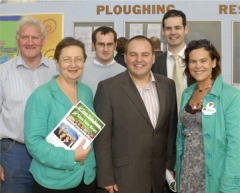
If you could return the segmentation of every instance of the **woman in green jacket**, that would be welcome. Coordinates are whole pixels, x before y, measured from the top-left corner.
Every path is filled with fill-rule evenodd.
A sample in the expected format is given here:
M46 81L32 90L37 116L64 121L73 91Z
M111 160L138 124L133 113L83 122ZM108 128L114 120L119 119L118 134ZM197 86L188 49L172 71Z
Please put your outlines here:
M84 142L83 142L74 150L67 150L62 147L57 147L52 144L47 142L46 138L51 131L56 127L72 106L77 104L80 100L88 106L93 112L93 95L91 89L87 86L77 81L82 73L84 63L86 59L86 55L83 42L70 37L66 37L57 45L54 57L59 71L59 75L53 77L51 81L37 88L28 99L25 111L25 125L24 129L26 146L32 158L30 170L35 180L33 189L33 193L56 193L60 192L69 193L95 193L95 188L96 184L95 180L96 174L96 165L94 152L90 145L87 149L83 148Z
M194 80L197 82L183 91L178 127L177 140L177 157L175 169L176 173L178 193L240 193L240 101L240 91L235 88L230 86L222 81L220 65L220 55L211 43L207 40L193 40L188 45L185 51L185 58L186 66L185 73L188 79Z

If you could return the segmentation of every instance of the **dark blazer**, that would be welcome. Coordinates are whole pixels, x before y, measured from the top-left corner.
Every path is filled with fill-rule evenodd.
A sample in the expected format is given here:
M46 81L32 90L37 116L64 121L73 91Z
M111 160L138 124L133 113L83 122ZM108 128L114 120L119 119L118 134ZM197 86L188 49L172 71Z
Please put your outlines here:
M157 57L156 58L155 63L154 63L152 68L152 72L166 76L167 76L167 53L166 51L164 52ZM196 81L187 80L187 85L189 86L195 82Z
M134 83L130 77L128 70L111 78L100 82L94 100L94 105L97 115L107 124L95 140L94 145L97 163L97 176L98 186L101 187L117 184L120 193L150 193L151 187L154 193L164 193L165 171L166 168L173 171L175 160L175 147L177 119L177 111L175 86L174 81L160 75L154 74L156 81L157 91L159 99L160 110L156 128L153 127L142 99Z
M157 57L164 52L160 51L155 51L155 56Z

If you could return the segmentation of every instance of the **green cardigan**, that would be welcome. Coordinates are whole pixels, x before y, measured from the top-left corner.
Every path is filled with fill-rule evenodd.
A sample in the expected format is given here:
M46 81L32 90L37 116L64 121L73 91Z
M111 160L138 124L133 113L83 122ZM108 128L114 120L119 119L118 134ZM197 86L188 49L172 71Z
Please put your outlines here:
M211 91L204 97L203 108L210 102L213 102L216 113L209 115L202 113L202 125L204 144L205 166L205 193L217 193L221 192L226 193L240 193L240 91L235 88L223 83L221 74L219 75L215 81ZM180 181L182 156L184 152L184 137L182 133L184 128L179 119L176 145L177 147L177 153L175 169L176 173L177 181L178 193L180 193ZM182 111L187 103L196 87L196 83L183 91L180 113Z
M74 150L66 150L60 147L56 147L45 140L47 136L55 127L70 109L73 105L68 98L59 87L55 80L57 76L54 76L51 81L37 88L30 96L27 102L25 111L24 122L25 122L24 127L25 143L27 148L33 159L31 164L30 171L37 182L44 187L51 189L67 189L75 187L82 181L83 175L85 184L90 184L95 179L96 173L96 163L93 148L90 152L82 167L79 162L74 163ZM91 89L87 86L77 81L78 91L78 100L82 100L94 113L93 104L93 97Z

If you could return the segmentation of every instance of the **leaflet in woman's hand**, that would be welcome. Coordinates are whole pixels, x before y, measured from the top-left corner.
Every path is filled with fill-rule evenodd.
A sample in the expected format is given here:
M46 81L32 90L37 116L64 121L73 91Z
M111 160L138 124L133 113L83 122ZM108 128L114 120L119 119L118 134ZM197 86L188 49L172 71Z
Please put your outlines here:
M69 149L74 149L80 144L84 137L86 139L86 143L83 147L85 150L91 143L103 128L106 125L81 101L79 103L71 108L65 116L54 129L47 137L46 140L50 143L54 144L56 146L60 146L65 148L66 149L71 150Z

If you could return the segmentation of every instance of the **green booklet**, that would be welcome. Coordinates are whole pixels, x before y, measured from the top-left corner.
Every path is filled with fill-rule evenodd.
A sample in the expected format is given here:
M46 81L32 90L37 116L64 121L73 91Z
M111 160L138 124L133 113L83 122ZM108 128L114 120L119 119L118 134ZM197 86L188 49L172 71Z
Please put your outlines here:
M64 117L47 137L46 140L50 143L54 144L56 146L60 146L65 148L66 149L74 149L80 144L84 137L86 140L85 144L83 148L86 149L96 137L104 127L105 123L97 117L97 115L90 110L81 100L77 105L73 106Z

